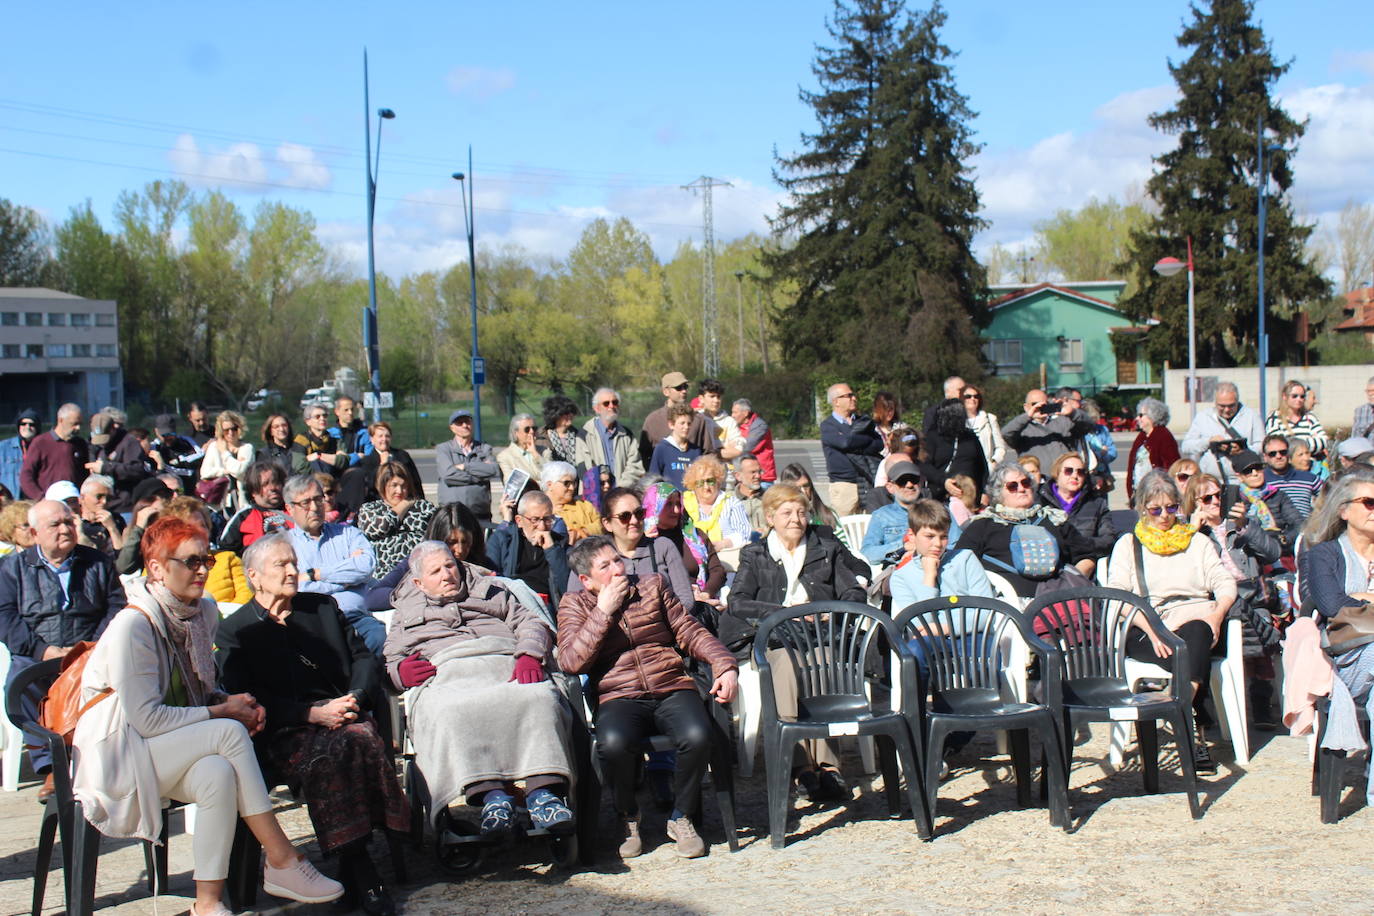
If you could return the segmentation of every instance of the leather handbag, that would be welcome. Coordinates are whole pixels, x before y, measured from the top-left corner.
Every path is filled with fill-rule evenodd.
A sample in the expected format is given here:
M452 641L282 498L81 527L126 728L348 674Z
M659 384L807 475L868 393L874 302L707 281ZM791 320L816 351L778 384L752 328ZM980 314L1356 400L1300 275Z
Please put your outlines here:
M230 476L222 476L213 478L200 480L196 485L195 490L197 496L200 500L208 505L217 506L223 501L227 493L231 480Z
M1323 648L1329 656L1338 656L1365 645L1374 642L1374 604L1366 603L1360 605L1341 608L1337 614L1326 622Z
M82 641L74 645L63 659L61 670L39 705L39 725L59 735L67 746L72 746L75 728L81 716L99 702L114 692L108 686L85 703L81 703L82 681L85 667L96 644L94 641Z

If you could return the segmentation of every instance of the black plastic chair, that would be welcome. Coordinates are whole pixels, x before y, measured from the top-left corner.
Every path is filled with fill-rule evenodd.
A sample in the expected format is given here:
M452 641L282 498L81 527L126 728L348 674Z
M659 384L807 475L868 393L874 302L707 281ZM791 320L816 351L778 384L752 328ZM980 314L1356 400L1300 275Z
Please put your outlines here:
M764 736L771 846L784 848L795 744L800 741L845 735L878 737L880 764L891 814L896 818L902 812L898 762L906 779L908 798L920 838L929 839L933 830L923 787L921 746L909 718L901 712L875 709L866 691L865 663L884 650L877 636L884 633L890 645L901 643L891 618L868 605L839 601L825 601L778 609L761 620L753 645L754 659L760 673L763 710L760 726ZM798 713L795 720L779 718L768 650L779 647L787 653L799 683ZM898 678L905 696L915 696L917 680L914 659L900 646L893 678Z
M944 745L949 734L961 731L1007 731L1016 778L1018 804L1024 807L1031 803L1030 729L1039 730L1045 755L1051 825L1068 829L1070 816L1059 726L1060 695L1058 650L1034 635L1027 618L1010 605L996 599L979 597L932 598L904 609L895 620L904 649L924 657L928 674L919 691L902 691L902 705L915 730L925 723L926 782L930 808L934 814ZM1016 695L1021 673L1009 670L1009 665L1023 664L1018 641L1040 660L1045 703L1033 703Z
M1191 814L1195 820L1201 816L1193 754L1194 746L1191 698L1175 695L1179 687L1188 684L1187 645L1169 630L1146 600L1128 591L1096 587L1060 590L1032 601L1024 613L1031 625L1046 632L1044 639L1058 647L1062 664L1064 758L1066 765L1072 762L1072 741L1077 723L1134 721L1140 752L1145 793L1158 793L1158 720L1171 723L1186 784ZM1126 638L1136 620L1143 620L1157 638L1174 650L1172 656L1156 663L1171 670L1173 687L1170 692L1137 692L1126 677Z
M30 666L16 675L10 684L5 697L5 712L11 722L23 732L27 743L47 748L52 758L55 792L44 804L38 840L32 896L32 915L37 916L42 912L54 844L60 837L64 883L70 900L71 801L72 797L69 758L66 747L60 736L26 719L23 708L23 697L33 691L36 700L43 691L37 681L48 682L60 672L61 659L53 659Z
M1339 821L1339 811L1346 767L1347 753L1343 750L1322 748L1321 744L1326 734L1330 701L1328 698L1319 698L1316 705L1317 718L1316 733L1316 751L1314 756L1312 794L1319 797L1321 824L1333 824ZM1356 707L1358 719L1369 738L1370 725L1363 706L1357 703Z

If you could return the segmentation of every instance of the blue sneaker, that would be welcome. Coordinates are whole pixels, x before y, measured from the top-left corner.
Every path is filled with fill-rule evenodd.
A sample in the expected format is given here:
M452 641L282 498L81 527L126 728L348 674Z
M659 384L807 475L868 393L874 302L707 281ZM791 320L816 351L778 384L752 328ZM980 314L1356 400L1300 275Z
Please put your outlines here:
M544 829L556 834L567 834L575 830L575 816L568 806L552 792L545 792L527 800L531 826L536 829Z
M510 836L514 829L514 800L508 796L501 796L487 802L483 807L479 829L480 836L485 839L500 839Z

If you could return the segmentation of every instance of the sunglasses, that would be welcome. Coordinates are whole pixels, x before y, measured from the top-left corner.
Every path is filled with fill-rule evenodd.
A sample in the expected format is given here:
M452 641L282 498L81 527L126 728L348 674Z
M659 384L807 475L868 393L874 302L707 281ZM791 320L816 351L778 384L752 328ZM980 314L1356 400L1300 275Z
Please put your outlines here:
M1243 477L1258 472L1263 472L1265 466L1261 465L1253 465L1246 468L1240 472Z
M1358 503L1364 507L1369 512L1374 512L1374 497L1360 497L1347 500L1345 504Z
M226 432L233 431L237 431L241 429L241 427L237 425L227 425L222 427L222 431Z
M1290 450L1284 449L1282 450L1272 450L1265 453L1268 457L1288 456Z
M689 387L689 383L684 383L676 386L671 386L673 390L682 391L686 391Z
M525 427L518 428L517 432L524 433L529 433L534 431L534 426L527 426Z
M1009 492L1017 492L1022 489L1031 490L1032 488L1029 478L1018 481L1014 480L1009 480L1004 484L1004 488Z
M1179 511L1179 506L1175 504L1161 507L1157 506L1153 507L1147 507L1146 511L1152 516L1157 517L1162 514L1173 515L1177 515Z
M460 417L454 420L452 425L473 425L473 419L469 417Z
M1210 493L1198 497L1200 503L1209 505L1220 501L1220 493Z
M972 400L981 401L983 397L979 394L967 394L963 396L963 400Z
M1080 467L1063 467L1060 472L1062 476L1077 477L1085 476L1086 470Z
M31 427L36 428L37 424L32 421L27 420L17 423L18 427Z
M642 523L646 515L645 511L642 507L635 510L626 511L614 514L608 517L617 521L623 525L629 525L632 520L638 522Z
M194 555L184 558L168 557L170 561L175 562L183 566L190 572L194 574L199 572L203 569L207 570L213 567L216 561L214 556L209 555Z
M620 401L617 398L612 400L607 400L600 402L600 406L609 407L617 407L620 405Z

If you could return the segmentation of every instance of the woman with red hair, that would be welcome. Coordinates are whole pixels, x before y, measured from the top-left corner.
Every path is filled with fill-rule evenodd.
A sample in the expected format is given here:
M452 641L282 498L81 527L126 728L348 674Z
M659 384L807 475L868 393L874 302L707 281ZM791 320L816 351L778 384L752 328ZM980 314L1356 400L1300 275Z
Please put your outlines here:
M219 916L230 913L221 900L237 817L241 817L267 853L263 888L273 895L310 904L338 899L343 886L319 873L292 845L276 821L249 736L263 727L265 712L250 694L227 696L218 690L213 648L218 612L214 602L203 597L206 577L213 562L204 528L179 518L159 519L144 533L141 544L147 576L126 586L129 606L116 615L93 650L83 676L82 701L90 706L80 719L74 737L74 792L88 821L107 836L159 840L162 797L198 805L198 823L193 842L196 890L192 916Z

